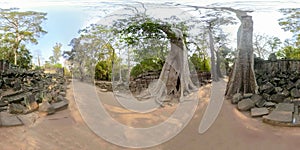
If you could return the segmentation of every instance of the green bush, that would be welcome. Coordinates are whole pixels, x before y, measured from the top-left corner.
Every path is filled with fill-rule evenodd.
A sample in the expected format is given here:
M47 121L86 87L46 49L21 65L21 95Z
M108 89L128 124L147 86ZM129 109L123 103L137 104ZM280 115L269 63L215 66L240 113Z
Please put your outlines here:
M193 54L190 59L190 60L193 64L197 72L198 71L202 71L209 72L210 70L210 63L208 59L203 59L196 54Z
M104 80L106 81L111 80L111 74L112 70L111 69L108 65L106 61L99 61L96 66L95 69L95 79L98 80Z

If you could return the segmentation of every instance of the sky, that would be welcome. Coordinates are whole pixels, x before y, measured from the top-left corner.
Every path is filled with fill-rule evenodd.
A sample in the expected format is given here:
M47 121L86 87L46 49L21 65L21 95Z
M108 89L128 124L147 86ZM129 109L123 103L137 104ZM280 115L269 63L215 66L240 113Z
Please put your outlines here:
M111 5L111 3L120 4L126 4L134 1L128 0L55 0L0 0L0 8L10 8L14 7L18 8L22 11L28 10L46 12L47 14L47 19L42 26L48 33L40 38L38 40L39 44L35 45L28 44L28 47L35 58L39 51L42 56L42 61L46 61L52 54L52 47L57 43L62 43L62 51L70 50L72 48L67 44L74 38L78 36L78 30L83 28L92 23L102 22L105 21L102 17L112 13L121 8L119 5ZM190 4L202 6L207 6L211 5L216 6L224 6L248 10L253 10L255 11L249 15L253 15L254 27L254 33L264 33L269 35L276 36L283 40L292 36L290 33L281 30L277 20L282 16L277 10L280 8L299 8L300 4L299 0L238 0L174 0L171 2L175 2L185 4ZM232 36L235 37L238 26L234 26L226 29L228 32L232 32ZM153 3L153 0L136 0L145 3L149 2ZM169 0L160 0L155 4L169 2ZM104 9L107 11L102 11Z

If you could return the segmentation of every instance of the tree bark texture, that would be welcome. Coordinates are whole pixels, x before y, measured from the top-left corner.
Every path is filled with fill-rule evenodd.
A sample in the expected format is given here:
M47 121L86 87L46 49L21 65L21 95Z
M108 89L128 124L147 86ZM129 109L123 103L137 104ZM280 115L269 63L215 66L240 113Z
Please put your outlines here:
M148 98L152 97L160 104L167 100L171 98L179 98L179 101L183 101L185 96L193 91L197 90L197 88L192 81L190 77L190 72L187 53L186 46L183 40L182 32L178 29L172 29L176 36L171 39L171 49L167 57L159 78L152 88L148 88L146 96L144 92L138 97ZM165 97L167 99L162 99Z
M215 56L214 52L215 53L213 38L212 32L210 28L208 31L209 39L210 46L211 58L211 68L212 80L215 81L219 81L219 78L218 77L216 67Z
M238 53L237 58L234 64L234 66L228 81L226 92L226 96L230 97L236 93L256 93L257 89L256 90L257 86L254 71L253 45L253 24L252 17L244 13L237 13L237 15L241 22L237 35L237 47Z

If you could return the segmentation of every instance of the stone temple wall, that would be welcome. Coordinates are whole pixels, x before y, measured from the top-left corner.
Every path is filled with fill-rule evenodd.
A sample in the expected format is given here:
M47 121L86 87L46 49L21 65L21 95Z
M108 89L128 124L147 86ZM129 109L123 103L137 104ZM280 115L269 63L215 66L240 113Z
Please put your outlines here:
M160 71L153 71L149 72L146 72L142 74L141 73L138 77L131 79L129 86L129 88L132 92L137 93L141 92L142 90L147 89L150 83L154 80L159 79L160 73ZM201 86L210 82L211 76L210 72L199 72L196 74L191 74L192 78L196 79L198 78L199 82L200 86ZM198 77L197 78L193 78L196 77ZM197 81L192 81L195 82Z
M300 60L268 60L268 61L256 59L254 68L258 87L258 92L255 94L249 93L243 94L239 93L235 94L231 100L232 104L237 104L237 108L241 111L250 111L250 115L253 117L262 117L263 122L275 125L286 126L300 126L300 116L299 112L300 100Z
M270 72L268 73L274 72L272 73L279 72L296 72L294 71L300 72L300 60L292 60L282 59L280 60L273 61L267 60L259 60L255 62L255 70L265 72Z
M3 72L9 69L9 67L10 69L12 65L8 62L5 60L0 60L0 72Z

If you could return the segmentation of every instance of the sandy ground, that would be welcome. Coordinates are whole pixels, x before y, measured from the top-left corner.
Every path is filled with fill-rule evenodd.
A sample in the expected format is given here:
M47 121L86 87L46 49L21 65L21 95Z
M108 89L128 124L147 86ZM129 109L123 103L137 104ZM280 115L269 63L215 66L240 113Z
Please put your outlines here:
M248 113L242 113L236 110L234 106L228 101L224 101L221 111L213 125L203 134L198 133L199 124L209 101L210 91L210 85L202 87L199 91L199 103L193 119L191 121L182 132L169 141L160 145L146 149L161 150L181 150L185 149L190 150L235 150L270 149L274 150L299 149L300 145L300 128L276 127L263 123L258 119L250 118ZM67 95L70 104L67 110L60 111L53 115L39 118L34 124L16 127L0 128L0 149L7 150L15 150L20 149L24 150L39 149L46 150L65 149L110 150L129 149L114 145L102 139L92 132L86 125L81 117L74 100L72 88L70 83ZM133 113L120 107L113 99L113 94L108 92L104 93L99 92L99 96L104 100L104 105L113 117L121 123L135 127L151 125L158 123L166 119L176 109L176 105L158 109L152 113L142 114Z

